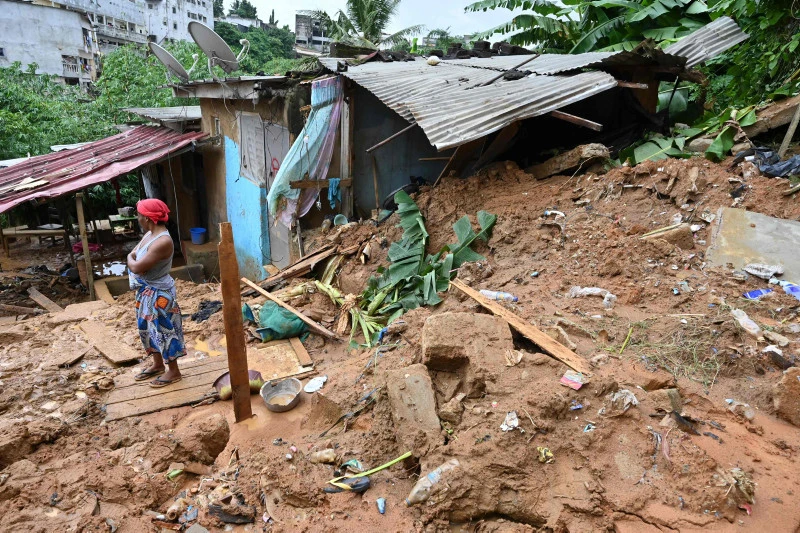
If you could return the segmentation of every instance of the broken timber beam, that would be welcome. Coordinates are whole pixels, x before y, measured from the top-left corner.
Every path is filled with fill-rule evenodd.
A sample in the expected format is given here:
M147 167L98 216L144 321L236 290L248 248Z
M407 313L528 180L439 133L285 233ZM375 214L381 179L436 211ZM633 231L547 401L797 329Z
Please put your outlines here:
M504 320L515 330L540 347L545 353L567 365L574 370L585 374L589 374L589 366L587 361L583 359L571 350L521 318L498 303L490 300L483 296L460 280L456 279L450 283L485 308Z
M549 112L551 117L566 121L574 124L580 126L599 132L603 130L603 125L571 114L556 110Z
M28 293L31 299L43 307L48 311L54 313L64 311L64 309L44 295L34 287L30 287L28 290Z
M32 315L44 314L46 311L41 309L25 307L13 305L4 304L0 304L0 310L5 311L17 313L17 314Z
M414 123L401 130L382 141L365 150L368 154L380 147L388 143L394 139L414 128L418 124Z
M338 340L338 336L333 332L324 327L312 320L295 308L279 299L270 293L248 279L243 277L241 281L259 293L280 306L294 314L309 326L312 331L325 337Z
M629 82L630 81L617 80L617 86L626 88L635 89L639 89L643 90L649 88L649 85L645 83Z

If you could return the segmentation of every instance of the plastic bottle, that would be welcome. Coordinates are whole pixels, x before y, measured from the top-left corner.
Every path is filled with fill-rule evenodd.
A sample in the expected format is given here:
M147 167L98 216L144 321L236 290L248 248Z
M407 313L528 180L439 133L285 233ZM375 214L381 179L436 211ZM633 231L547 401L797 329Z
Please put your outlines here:
M406 505L409 506L424 502L430 497L433 486L437 484L441 479L443 474L460 466L459 461L454 458L441 465L423 477L421 477L412 489L405 501Z
M511 302L517 302L518 298L510 293L497 291L484 290L480 290L481 294L491 300Z
M735 309L731 311L732 315L743 329L753 336L757 338L762 338L762 333L760 327L751 319L748 316L745 312L739 309Z
M309 461L313 463L332 463L336 461L336 453L334 449L329 448L320 451L314 452L309 455Z

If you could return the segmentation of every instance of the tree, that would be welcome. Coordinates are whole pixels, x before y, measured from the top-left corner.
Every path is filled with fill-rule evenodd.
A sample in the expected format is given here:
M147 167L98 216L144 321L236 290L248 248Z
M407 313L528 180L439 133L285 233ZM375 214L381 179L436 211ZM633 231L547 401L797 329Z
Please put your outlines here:
M414 25L384 37L383 32L398 9L400 0L347 0L346 13L341 10L333 18L323 11L303 11L308 15L324 24L327 33L332 39L352 45L376 49L382 46L402 46L403 42L408 43L408 37L424 30L424 25Z
M278 22L275 18L275 15L274 8L271 12L271 14L268 23L272 26L277 26Z
M247 0L234 0L231 8L229 11L229 15L237 15L243 18L252 19L257 19L257 8L251 3Z
M214 18L218 18L223 17L225 13L224 8L223 0L213 0L213 14Z
M445 29L438 28L432 30L427 34L426 39L428 43L435 41L435 44L429 45L428 48L434 49L439 49L447 51L453 43L460 42L459 40L450 34L449 27Z

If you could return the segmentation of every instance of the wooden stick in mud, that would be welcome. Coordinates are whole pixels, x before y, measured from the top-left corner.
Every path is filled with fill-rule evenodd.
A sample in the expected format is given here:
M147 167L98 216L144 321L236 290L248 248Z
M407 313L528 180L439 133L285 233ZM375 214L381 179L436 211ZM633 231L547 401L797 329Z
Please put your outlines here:
M222 298L223 302L223 316L227 346L227 354L234 409L235 421L239 422L252 417L252 410L250 402L250 391L248 365L242 314L241 296L239 290L239 272L234 245L232 227L228 221L220 224L221 241L218 246Z
M19 314L32 315L44 314L46 311L42 309L25 307L13 305L0 304L0 310L11 312Z

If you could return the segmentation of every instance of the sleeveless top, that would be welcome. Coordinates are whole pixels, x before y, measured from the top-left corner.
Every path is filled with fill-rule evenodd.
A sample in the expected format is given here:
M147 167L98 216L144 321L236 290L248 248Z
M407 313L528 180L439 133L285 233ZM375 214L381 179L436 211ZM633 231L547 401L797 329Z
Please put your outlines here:
M172 257L170 256L152 266L147 272L139 274L135 274L129 271L129 282L132 289L145 285L162 290L168 290L174 287L174 279L170 276L169 272L172 266ZM137 259L140 259L146 255L152 243L163 236L169 237L169 231L164 231L140 246L137 251ZM142 242L150 236L152 236L150 231L143 237Z

